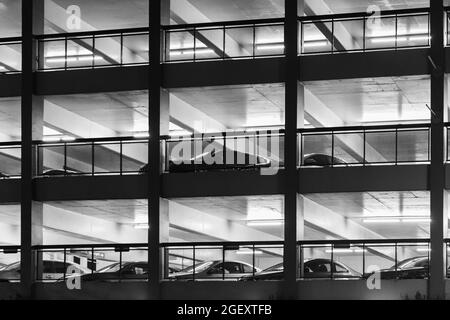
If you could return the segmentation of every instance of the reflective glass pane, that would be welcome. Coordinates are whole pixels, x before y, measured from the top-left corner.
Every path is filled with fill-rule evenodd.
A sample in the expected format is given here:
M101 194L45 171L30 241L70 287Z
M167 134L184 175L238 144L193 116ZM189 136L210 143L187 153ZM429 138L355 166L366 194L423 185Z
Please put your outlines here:
M227 27L225 31L225 53L226 57L230 58L249 57L253 57L253 48L254 40L253 42L254 35L253 33L254 31L252 27Z
M328 30L332 30L332 23L328 21L315 21L313 22L306 22L302 24L302 43L303 41L302 49L302 53L313 53L328 52L332 51L332 42L328 40L332 33Z
M122 64L131 64L148 63L149 59L149 51L148 44L149 46L148 38L148 34L135 34L131 35L123 34L123 49Z

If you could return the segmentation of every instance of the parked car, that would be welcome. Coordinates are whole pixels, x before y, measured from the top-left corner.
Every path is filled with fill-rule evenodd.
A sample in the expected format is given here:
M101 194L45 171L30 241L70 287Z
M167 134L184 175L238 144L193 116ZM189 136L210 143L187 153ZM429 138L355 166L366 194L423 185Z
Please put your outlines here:
M107 281L130 280L144 280L148 278L148 262L141 261L139 262L116 262L101 269L93 273L89 273L82 275L81 280L84 281Z
M238 261L227 261L217 260L215 261L211 261L201 262L186 268L169 276L169 279L174 280L219 280L224 278L228 280L237 280L246 275L255 273L261 270L247 263Z
M254 155L237 151L227 149L223 155L223 150L215 151L217 150L212 150L209 155L202 154L181 163L176 163L172 160L169 160L168 171L172 173L217 170L257 170L257 169L271 166L271 160L266 157L258 155ZM207 164L204 159L211 156L211 159L223 159L222 164L218 163ZM148 172L148 163L139 169L140 174ZM226 161L225 157L232 155L234 160L235 161ZM246 159L243 161L239 159Z
M9 175L8 175L4 173L0 172L0 179L5 179L9 178Z
M79 174L81 173L73 170L65 169L67 170L61 169L51 169L43 172L42 176L62 176Z
M325 154L315 153L311 153L313 154L308 154L304 156L303 161L303 166L323 166L342 165L347 165L347 163L343 160L339 158Z
M380 270L380 275L381 279L421 279L428 278L429 268L429 260L427 256L421 256L417 257L414 257L400 261L397 265L397 269L396 270L395 265L389 268ZM449 270L447 270L447 274L449 274Z
M89 272L88 269L84 268L79 265L72 262L60 260L43 260L42 270L42 274L39 276L40 280L57 280L63 278L65 274L68 276L67 269L70 266L74 266L78 273L83 274ZM11 264L0 270L0 282L14 282L20 280L20 268L21 266L20 261Z
M316 278L338 278L342 279L361 278L362 276L360 273L341 263L336 261L331 262L331 260L319 258L321 259L314 259L304 262L304 272L303 277L311 279ZM239 279L243 281L262 280L282 280L284 268L283 263L279 263L253 275L249 275Z
M172 274L176 272L180 272L182 270L179 267L175 266L169 266L168 269L169 274Z

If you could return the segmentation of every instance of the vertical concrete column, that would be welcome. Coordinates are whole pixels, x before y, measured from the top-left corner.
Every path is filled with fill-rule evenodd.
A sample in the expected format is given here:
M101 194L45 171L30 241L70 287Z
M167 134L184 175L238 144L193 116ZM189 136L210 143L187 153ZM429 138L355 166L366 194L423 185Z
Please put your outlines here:
M33 150L32 140L42 139L43 99L34 95L34 89L35 85L34 80L33 73L36 67L36 44L33 35L34 34L43 32L44 10L44 0L22 0L22 88L21 99L21 130L22 140L21 151L22 155L21 168L21 173L22 177L21 182L21 290L23 298L31 298L33 285L35 280L35 274L36 260L31 249L33 245L42 244L42 207L33 203L33 184L32 180L34 171L35 152Z
M297 189L298 182L297 174L298 152L297 128L299 116L298 107L300 88L298 84L299 72L298 49L298 16L303 7L303 0L285 0L285 20L284 33L286 60L285 63L286 72L285 87L285 160L285 204L284 208L285 212L284 243L284 298L289 299L295 299L297 296L297 289L296 282L298 266L298 259L296 243L297 239L297 204L298 198Z
M161 135L168 132L168 93L162 89L162 68L161 63L163 43L163 34L161 28L162 23L167 24L169 20L170 8L170 4L166 3L167 0L149 0L149 149L149 168L148 173L149 193L148 198L149 220L149 281L150 297L154 299L160 298L160 284L162 272L162 255L159 247L160 243L160 224L161 206L166 207L161 199L161 176L163 164L162 159L162 150L160 140Z
M430 225L431 253L430 275L428 291L430 299L445 299L445 280L446 272L445 247L443 241L447 233L447 213L444 206L446 202L444 198L445 194L445 188L444 147L445 143L444 134L444 122L446 118L447 104L446 98L447 92L445 74L444 28L444 11L443 0L435 0L430 1L431 23L431 48L429 57L429 61L431 73L431 106L432 110L431 119L431 164L429 176L430 182L430 201L431 221Z

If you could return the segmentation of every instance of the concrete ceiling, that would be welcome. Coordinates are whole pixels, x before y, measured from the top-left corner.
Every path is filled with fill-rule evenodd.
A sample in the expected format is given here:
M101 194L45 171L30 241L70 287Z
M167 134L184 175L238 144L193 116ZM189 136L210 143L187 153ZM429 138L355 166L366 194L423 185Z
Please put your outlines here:
M21 36L21 1L15 0L2 0L0 3L0 37L16 37Z
M331 12L323 12L319 14L339 13L362 12L366 11L369 5L374 5L378 6L382 10L394 10L410 8L420 8L429 6L429 0L326 0L324 1L329 7ZM306 3L308 3L316 0L306 0Z
M129 0L125 1L121 0L103 0L99 1L83 0L79 0L75 1L71 0L45 0L46 6L50 1L65 9L72 5L76 5L80 7L82 20L87 22L92 27L91 30L103 30L112 29L131 28L144 27L148 26L148 19L149 9L147 0ZM51 18L46 16L46 33L51 33L55 32L50 23L48 23ZM83 31L91 31L89 30L80 30Z
M313 194L303 194L304 203L305 229L304 239L312 240L341 238L360 239L356 234L364 234L369 239L396 238L423 238L429 236L429 223L425 221L407 222L387 222L369 223L364 219L402 217L429 217L429 191L416 191L412 192L398 191L396 192L365 192ZM248 221L275 220L284 219L284 200L280 194L270 196L244 196L180 198L169 199L169 241L247 240L279 240L283 238L283 225L253 226ZM143 199L135 200L54 201L43 203L44 225L48 243L60 243L110 242L145 241L145 231L133 228L137 224L147 223L147 201ZM11 243L12 239L19 239L20 205L16 204L0 205L0 239L0 243Z
M139 219L147 216L147 200L135 199L129 200L90 200L68 201L56 201L46 202L46 204L59 208L80 214L105 220L117 223L127 224L134 223Z
M80 6L82 19L90 26L83 26L82 31L108 29L140 27L148 26L148 17L149 9L147 0L131 0L127 1L117 0L103 0L99 1L83 0L45 0L46 7L56 5L64 10L71 5ZM189 23L204 22L205 18L211 21L217 21L270 18L280 17L284 16L284 0L248 0L244 1L236 0L227 1L215 0L171 0L172 19L177 12L187 4L199 12L204 17L201 22L194 18ZM423 0L322 0L321 9L314 14L323 14L357 12L364 12L369 5L377 5L383 10L425 7L429 5L429 1ZM20 0L2 0L0 7L0 37L20 36L21 30L21 15ZM56 31L52 22L53 17L46 17L45 28L45 33L52 33ZM318 0L306 0L306 5L311 6L312 2ZM176 23L174 19L171 23ZM188 15L185 20L189 19Z
M20 114L21 112L20 103L21 99L18 97L13 97L9 98L0 98L0 136L2 141L19 140L21 136L21 118Z
M430 83L429 76L410 76L408 77L391 77L369 78L338 80L317 81L305 82L306 88L331 110L342 119L344 123L351 125L363 124L369 122L429 121L430 113L426 105L430 105ZM306 113L310 106L306 104Z
M363 221L366 219L403 216L410 217L430 217L429 204L429 191L397 191L395 192L379 192L325 193L305 194L304 197L352 221L354 221L387 238L420 238L429 236L429 222L425 221L421 222L400 222L396 223L390 222L368 223ZM309 212L305 212L306 219Z
M261 85L243 85L189 88L171 89L170 93L221 123L228 128L232 129L259 126L284 126L284 84L263 84Z
M129 135L136 131L146 131L148 127L148 91L128 91L126 92L103 93L91 94L77 94L71 95L49 96L45 97L46 101L78 115L95 123L114 131L119 135ZM44 119L47 111L46 105L44 105ZM62 127L58 129L66 130L66 128ZM69 121L74 121L74 119L66 119Z

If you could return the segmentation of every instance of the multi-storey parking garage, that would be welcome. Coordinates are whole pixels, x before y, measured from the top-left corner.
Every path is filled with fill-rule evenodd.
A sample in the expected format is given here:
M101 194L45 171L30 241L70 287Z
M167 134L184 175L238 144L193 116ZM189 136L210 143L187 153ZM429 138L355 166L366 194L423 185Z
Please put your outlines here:
M328 299L333 298L380 299L448 298L449 284L447 191L450 187L447 100L449 41L447 1L253 0L126 0L0 0L0 298L73 299Z

